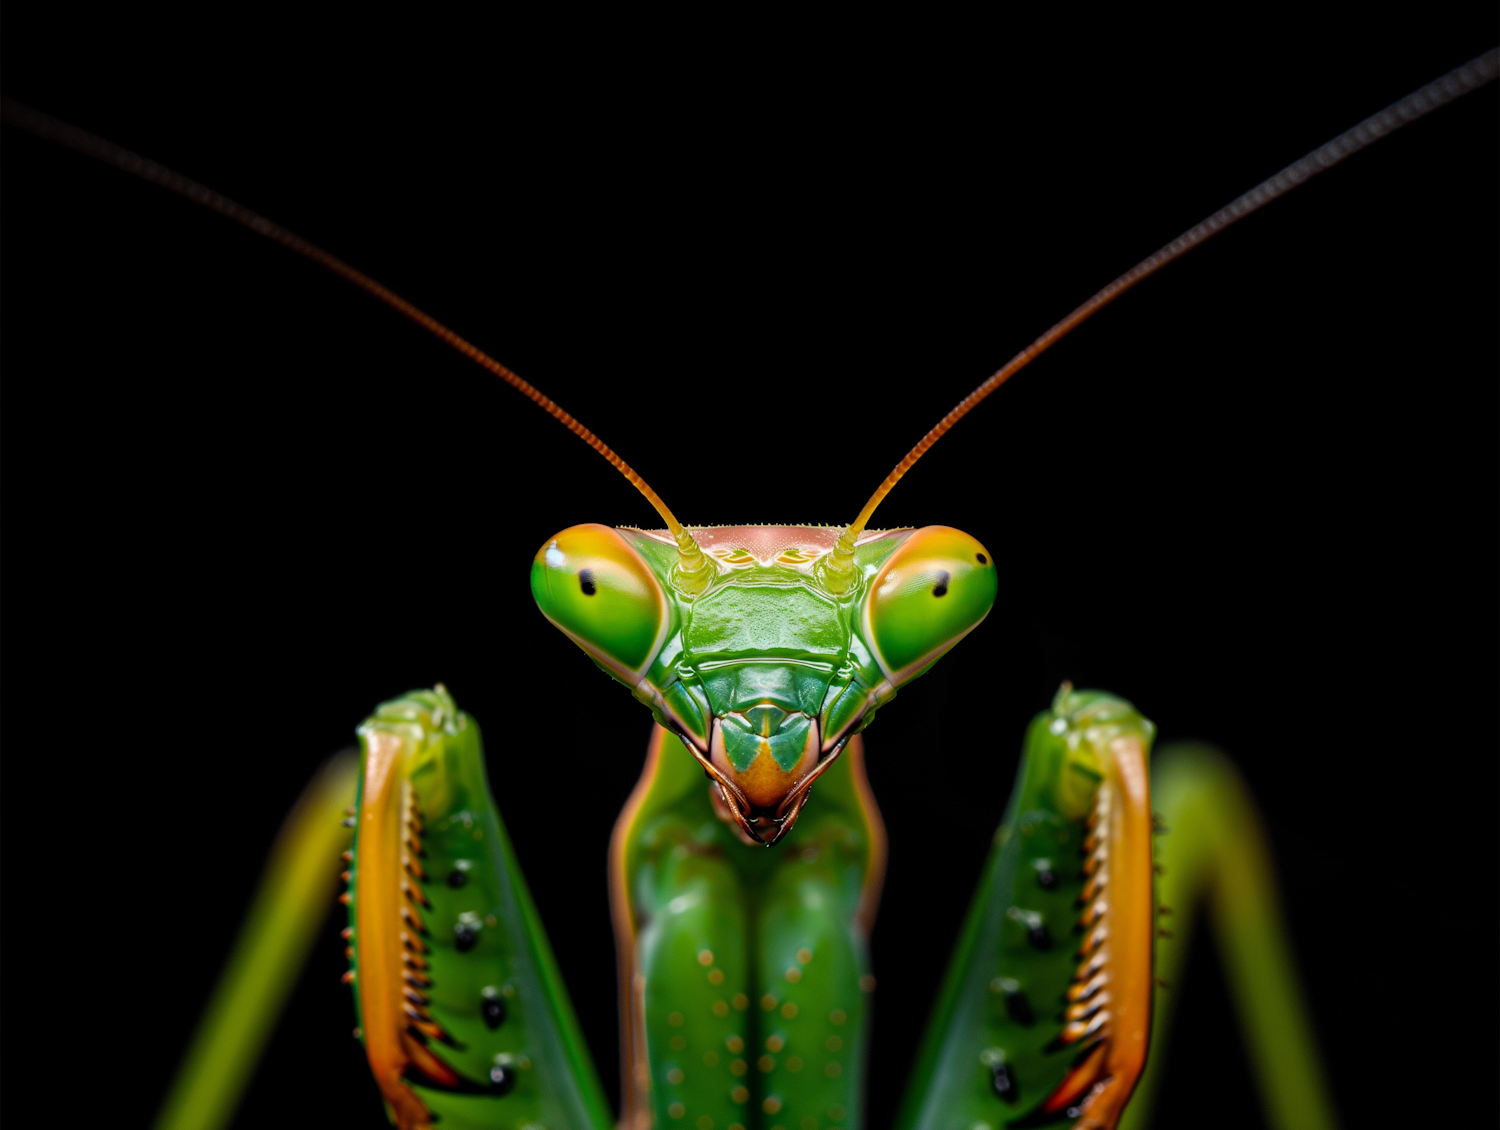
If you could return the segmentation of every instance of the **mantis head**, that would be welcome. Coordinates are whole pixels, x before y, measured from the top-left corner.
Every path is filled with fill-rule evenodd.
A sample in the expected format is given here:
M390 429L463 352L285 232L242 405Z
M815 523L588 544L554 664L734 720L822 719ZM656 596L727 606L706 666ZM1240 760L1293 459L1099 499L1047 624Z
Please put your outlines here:
M650 708L658 723L676 734L709 775L717 812L748 843L773 844L792 828L814 781L900 687L923 673L988 615L998 589L993 557L974 537L946 526L860 533L836 576L829 576L843 530L817 527L718 527L693 531L703 565L684 574L678 537L671 533L587 524L571 527L548 540L532 561L531 590L545 616Z

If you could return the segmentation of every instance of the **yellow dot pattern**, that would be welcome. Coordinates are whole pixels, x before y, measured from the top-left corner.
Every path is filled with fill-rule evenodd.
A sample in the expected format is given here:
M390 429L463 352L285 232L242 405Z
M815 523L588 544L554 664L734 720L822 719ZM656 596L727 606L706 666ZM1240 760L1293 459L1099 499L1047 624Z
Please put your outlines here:
M674 811L661 823L637 825L637 846L659 867L651 894L630 893L643 911L638 968L645 981L649 1102L660 1130L844 1130L851 1095L862 1084L856 1052L873 979L866 971L862 938L854 928L846 876L849 862L863 862L863 843L848 854L863 830L838 820L820 831L816 818L797 830L804 842L771 872L755 897L729 897L760 883L706 837L696 807L691 818Z
M657 1113L657 1127L679 1127L683 1130L729 1130L736 1090L745 1091L739 1106L755 1098L739 1081L751 1068L741 1054L745 1049L745 1038L727 1027L731 1011L728 1000L705 995L705 991L724 985L732 977L743 978L743 962L737 962L733 947L697 945L683 953L683 944L698 930L690 919L679 926L680 932L655 953L662 959L655 967L659 1029L647 1038L661 1041L650 1054L651 1098ZM704 980L682 980L671 972L685 965ZM648 988L647 1009L650 1016L651 1000ZM726 1046L734 1058L723 1055Z
M809 919L814 935L800 939L785 924L809 904L782 902L782 920L769 919L768 933L761 937L759 964L763 987L758 1013L763 1054L748 1060L752 1101L761 1103L764 1130L843 1130L849 1096L862 1085L857 1064L851 1059L872 979L853 963L862 961L862 953L850 945L850 938L829 927L826 919Z

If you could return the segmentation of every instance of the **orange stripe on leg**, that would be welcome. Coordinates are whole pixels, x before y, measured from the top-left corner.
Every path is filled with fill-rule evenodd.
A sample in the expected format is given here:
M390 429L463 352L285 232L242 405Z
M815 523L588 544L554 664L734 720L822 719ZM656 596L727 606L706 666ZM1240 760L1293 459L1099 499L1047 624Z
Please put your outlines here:
M376 1082L393 1113L398 1130L423 1130L431 1124L431 1112L401 1077L413 1060L411 1050L416 1044L405 1032L407 1020L403 1007L403 940L402 847L404 815L400 774L404 743L398 736L373 729L366 734L366 752L357 845L355 887L359 971L355 986L359 996L366 1054Z
M1111 1130L1117 1123L1143 1069L1147 1053L1151 1019L1155 903L1153 895L1152 825L1146 744L1139 735L1128 734L1109 741L1104 787L1112 791L1106 834L1110 852L1109 906L1107 912L1111 951L1109 970L1111 1017L1108 1036L1097 1053L1102 1056L1098 1083L1082 1102L1081 1116L1073 1130Z
M1101 1042L1086 1057L1082 1062L1072 1068L1041 1106L1040 1111L1044 1114L1053 1115L1065 1112L1069 1108L1075 1106L1092 1090L1102 1074L1107 1050L1105 1042Z

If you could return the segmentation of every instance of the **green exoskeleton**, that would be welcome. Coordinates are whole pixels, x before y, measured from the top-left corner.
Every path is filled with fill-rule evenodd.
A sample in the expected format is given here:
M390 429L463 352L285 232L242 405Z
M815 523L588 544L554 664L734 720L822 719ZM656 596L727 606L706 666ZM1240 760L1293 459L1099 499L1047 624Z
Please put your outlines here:
M995 596L993 559L983 544L950 529L866 531L869 507L851 527L724 527L638 531L576 526L545 542L533 563L532 590L545 615L648 707L658 723L641 780L617 826L610 868L620 966L626 1124L714 1128L860 1125L871 981L865 948L884 865L881 819L864 780L860 731L891 698L982 620ZM915 1071L902 1125L1115 1124L1147 1054L1156 905L1152 892L1148 765L1152 726L1119 698L1065 688L1027 733L1025 762ZM367 723L350 871L350 945L360 1029L377 1081L398 1126L605 1126L612 1119L485 781L477 727L440 688L388 702Z
M621 982L624 1125L863 1124L863 1069L871 977L866 946L884 871L884 834L857 736L883 706L985 618L997 594L994 558L975 538L947 527L881 532L794 527L734 527L648 532L579 525L550 538L533 561L532 591L545 615L653 711L658 727L642 778L616 829L610 865ZM371 1063L398 1126L485 1125L485 1099L505 1098L504 1116L552 1125L601 1125L608 1119L545 945L480 781L476 727L442 691L388 703L362 731L365 753L350 890L353 979ZM1152 727L1117 699L1064 691L1028 741L1027 768L954 976L914 1102L914 1120L1002 1113L1112 1127L1143 1065L1149 1028L1153 918L1148 758ZM1045 1016L1052 1002L1062 1005L1061 1025ZM816 784L819 804L802 817Z
M768 1127L863 1126L864 1058L871 978L866 947L884 867L883 825L865 780L859 733L903 685L924 672L986 616L997 594L993 555L973 537L943 526L878 533L866 527L879 502L935 441L1011 375L1114 297L1216 232L1389 130L1495 75L1495 52L1348 132L1229 205L1097 294L978 388L923 438L847 527L686 527L609 447L506 368L457 344L593 445L647 497L666 523L660 532L577 525L546 541L533 562L532 592L544 614L651 711L657 725L645 771L615 829L609 866L620 979L623 1126ZM1150 1037L1156 926L1149 757L1154 728L1125 701L1066 687L1030 730L1020 776L898 1119L903 1127L1071 1124L1079 1130L1116 1127L1144 1067ZM481 876L483 858L469 859L473 806L444 799L442 776L428 788L390 764L367 734L363 796L387 796L385 818L361 800L351 923L355 943L383 932L384 963L358 960L353 972L370 1062L398 1127L416 1130L434 1122L601 1125L608 1117L550 962L523 897L430 900L417 844L457 838L440 863L460 892ZM1286 1073L1310 1124L1330 1121L1310 1052ZM447 746L437 722L473 729L440 694L405 747ZM1256 953L1271 998L1293 998L1274 934ZM482 830L496 891L514 881L496 816ZM1280 1012L1285 1045L1306 1049L1305 1022L1293 1007ZM483 943L496 959L486 986L460 970ZM514 1015L512 1034L482 1039L473 1016ZM387 864L367 871L372 836Z

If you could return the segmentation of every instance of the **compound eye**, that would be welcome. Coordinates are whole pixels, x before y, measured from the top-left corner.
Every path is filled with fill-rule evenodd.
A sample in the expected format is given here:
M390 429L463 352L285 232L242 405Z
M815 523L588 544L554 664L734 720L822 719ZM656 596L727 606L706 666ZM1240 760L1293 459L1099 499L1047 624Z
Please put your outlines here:
M867 639L872 642L885 673L897 684L913 677L961 639L984 619L993 605L997 590L997 577L993 557L977 539L952 527L930 526L915 531L884 563L873 579L865 599L864 618Z
M641 555L615 530L597 523L571 527L548 541L535 555L531 575L532 592L543 614L594 658L619 676L634 682L649 664L658 649L666 614L666 601L660 584Z

